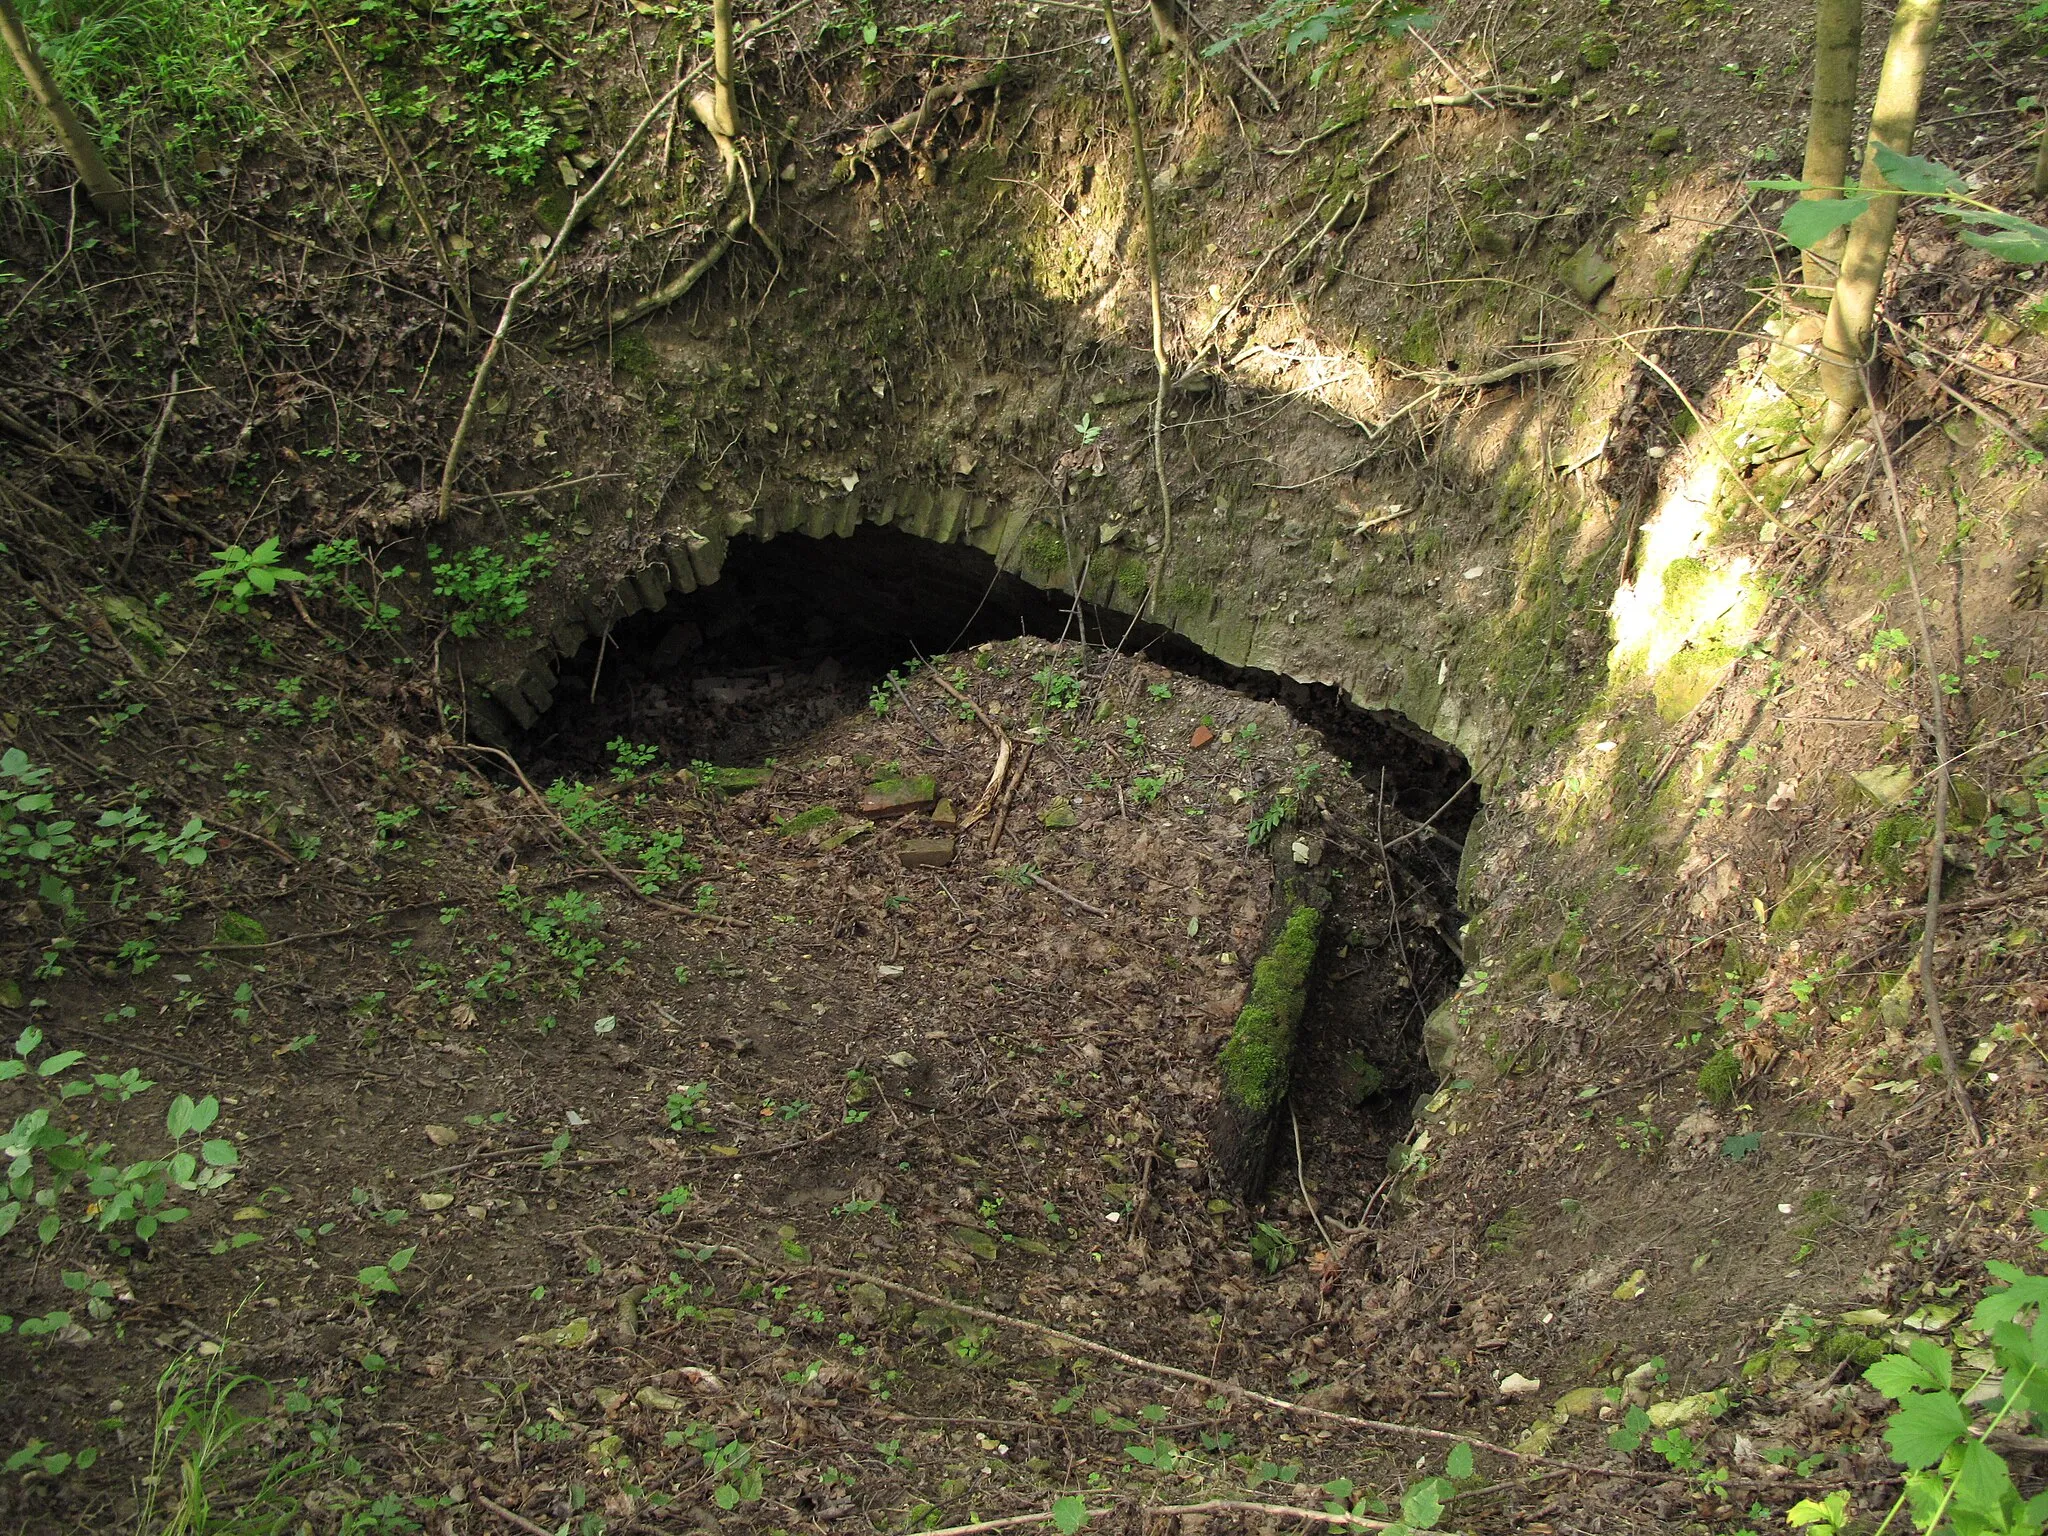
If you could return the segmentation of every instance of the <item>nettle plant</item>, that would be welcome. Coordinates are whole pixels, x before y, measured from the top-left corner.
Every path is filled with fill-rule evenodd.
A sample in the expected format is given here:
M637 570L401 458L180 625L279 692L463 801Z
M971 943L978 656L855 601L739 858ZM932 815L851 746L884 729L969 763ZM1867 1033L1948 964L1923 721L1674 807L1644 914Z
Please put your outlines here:
M31 1024L15 1041L11 1058L0 1060L0 1083L23 1080L44 1100L20 1113L0 1143L5 1182L0 1191L0 1237L31 1220L39 1243L51 1245L68 1224L113 1236L117 1247L127 1235L147 1243L164 1226L186 1220L190 1209L171 1203L173 1196L217 1190L233 1179L241 1161L232 1140L206 1137L220 1115L218 1098L175 1097L163 1121L170 1148L162 1155L124 1162L116 1158L114 1142L99 1137L78 1112L53 1113L73 1101L89 1099L100 1108L119 1107L156 1086L133 1071L72 1074L85 1058L77 1049L38 1056L44 1041L43 1030Z
M1904 1489L1878 1529L1888 1529L1903 1511L1917 1532L1958 1536L2039 1536L2048 1526L2048 1491L2023 1499L1997 1446L2000 1435L2023 1431L2048 1415L2048 1276L2034 1275L2006 1262L1987 1261L1986 1267L1998 1284L1977 1303L1967 1325L1955 1330L1959 1353L1926 1337L1914 1338L1864 1371L1864 1380L1897 1405L1883 1433L1894 1458L1907 1469ZM1805 1500L1788 1512L1788 1523L1818 1536L1838 1536L1850 1519L1847 1494L1839 1491L1822 1500ZM2029 1216L2048 1250L2048 1211L2036 1210Z
M2048 228L2005 212L1976 197L1967 180L1945 165L1878 145L1875 150L1877 168L1892 190L1925 199L1929 208L1954 223L1961 242L2015 264L2037 264L2048 260ZM1833 187L1790 178L1751 181L1751 189L1794 192L1823 191L1836 195L1794 201L1781 216L1780 233L1792 246L1808 250L1862 215L1878 193L1858 187Z
M197 816L188 818L175 829L138 805L101 810L90 828L82 831L79 819L60 815L51 770L37 766L18 748L0 753L0 882L34 894L69 919L77 913L80 898L73 881L106 877L105 897L117 912L132 904L137 878L119 867L130 854L138 854L164 868L203 864L214 835Z

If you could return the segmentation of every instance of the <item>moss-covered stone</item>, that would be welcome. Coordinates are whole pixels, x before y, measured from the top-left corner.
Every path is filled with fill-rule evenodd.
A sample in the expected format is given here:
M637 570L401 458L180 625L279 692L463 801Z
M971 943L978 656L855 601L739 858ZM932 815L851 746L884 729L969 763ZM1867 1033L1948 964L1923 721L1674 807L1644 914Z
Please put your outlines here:
M1307 985L1318 949L1321 915L1312 907L1296 907L1270 950L1255 964L1251 992L1222 1051L1221 1070L1226 1099L1235 1110L1251 1115L1266 1115L1278 1106L1287 1092L1294 1033L1306 1005Z
M258 920L238 912L225 912L216 919L214 936L217 944L238 946L254 946L269 943L267 928Z
M792 816L780 824L779 833L783 838L795 837L832 824L838 819L840 812L834 806L819 804Z
M1027 569L1040 573L1054 575L1064 573L1067 565L1067 552L1065 544L1056 530L1045 524L1036 524L1026 532L1021 542L1020 553Z

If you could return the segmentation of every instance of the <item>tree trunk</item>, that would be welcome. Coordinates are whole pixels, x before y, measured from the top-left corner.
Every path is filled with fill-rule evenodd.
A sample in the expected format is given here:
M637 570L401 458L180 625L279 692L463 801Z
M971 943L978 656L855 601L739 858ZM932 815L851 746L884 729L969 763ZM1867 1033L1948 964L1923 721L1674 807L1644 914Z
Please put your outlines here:
M713 0L715 108L714 132L728 141L737 137L737 120L733 92L733 28L731 0Z
M1849 414L1865 403L1864 369L1870 357L1874 312L1896 227L1900 199L1878 171L1876 151L1882 145L1902 154L1910 154L1925 73L1940 19L1943 0L1898 0L1878 85L1861 179L1862 191L1875 194L1869 207L1850 227L1822 341L1821 377L1829 401L1829 432L1845 424Z
M1838 199L1847 177L1858 86L1862 35L1862 0L1817 0L1814 78L1802 178L1813 187L1800 195L1805 199ZM1847 237L1846 231L1837 230L1816 246L1801 253L1803 278L1810 296L1818 298L1831 289Z
M0 0L0 34L35 100L50 117L62 145L78 173L96 210L111 223L132 216L133 198L113 176L91 138L56 85L11 0Z
M2036 199L2048 198L2048 123L2044 123L2033 171L2031 187L2032 196Z

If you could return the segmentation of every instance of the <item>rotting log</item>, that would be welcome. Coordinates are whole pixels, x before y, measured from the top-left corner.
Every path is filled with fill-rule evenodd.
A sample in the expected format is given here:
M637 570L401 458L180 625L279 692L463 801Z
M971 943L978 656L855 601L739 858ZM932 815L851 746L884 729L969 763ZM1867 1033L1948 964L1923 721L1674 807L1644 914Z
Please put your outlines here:
M1286 915L1255 964L1250 991L1219 1057L1222 1099L1214 1140L1220 1174L1248 1199L1256 1198L1265 1183L1275 1141L1289 1093L1298 1028L1306 1008L1317 956L1327 893L1319 883L1283 874L1280 893Z

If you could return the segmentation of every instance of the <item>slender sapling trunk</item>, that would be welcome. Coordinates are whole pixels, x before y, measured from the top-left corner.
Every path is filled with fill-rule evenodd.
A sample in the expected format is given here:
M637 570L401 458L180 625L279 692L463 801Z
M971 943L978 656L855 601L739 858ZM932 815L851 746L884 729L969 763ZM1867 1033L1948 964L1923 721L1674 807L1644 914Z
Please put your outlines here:
M1922 88L1942 9L1942 0L1898 0L1876 93L1861 180L1862 191L1873 194L1869 207L1851 224L1826 321L1822 345L1821 378L1829 404L1828 432L1832 436L1865 401L1864 368L1870 355L1874 313L1896 227L1900 197L1881 176L1875 154L1881 145L1904 155L1911 152Z
M1802 177L1811 187L1800 195L1806 199L1840 198L1847 176L1859 78L1863 0L1816 0L1815 68ZM1802 254L1802 276L1810 296L1821 297L1832 286L1848 234L1839 229Z
M132 216L134 202L128 190L113 176L92 139L57 86L11 0L0 0L0 33L31 94L51 119L61 144L76 169L96 210L112 224Z

